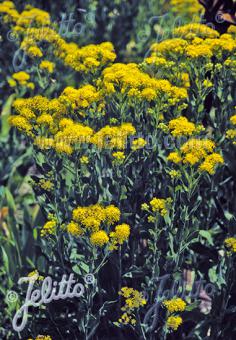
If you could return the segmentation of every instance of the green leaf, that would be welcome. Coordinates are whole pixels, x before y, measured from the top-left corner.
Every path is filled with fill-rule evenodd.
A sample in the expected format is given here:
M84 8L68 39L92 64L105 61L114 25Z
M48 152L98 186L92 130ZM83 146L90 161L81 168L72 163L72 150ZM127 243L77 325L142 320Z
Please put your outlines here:
M15 94L11 94L6 101L5 105L3 107L1 114L1 137L7 137L8 133L10 129L10 125L9 124L8 119L11 113L11 109L12 103L15 98Z
M206 239L208 241L210 245L214 245L212 237L209 231L204 230L200 230L199 233L199 235Z

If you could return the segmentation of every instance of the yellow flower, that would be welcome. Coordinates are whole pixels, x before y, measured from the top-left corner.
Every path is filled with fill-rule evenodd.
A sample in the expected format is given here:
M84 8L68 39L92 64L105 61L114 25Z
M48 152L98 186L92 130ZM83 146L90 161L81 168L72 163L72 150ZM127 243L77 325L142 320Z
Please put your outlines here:
M46 125L51 126L53 123L53 117L51 115L44 113L38 117L36 121L38 123L36 124L42 125Z
M72 221L67 225L67 229L68 233L70 233L72 235L77 237L82 235L84 231L83 230L78 224L79 223L77 223L73 221Z
M142 148L146 145L146 141L142 138L137 138L139 139L134 140L132 143L131 149L134 151L135 151Z
M158 198L154 197L150 202L150 204L151 208L154 213L159 213L163 216L165 216L166 215L168 211L167 209L169 205L172 201L172 199L171 198L163 199Z
M136 309L138 309L146 304L146 300L143 297L142 293L137 290L135 290L132 288L126 287L122 287L118 294L124 297L125 299L125 305L120 309L124 312L119 320L120 323L126 324L131 323L131 324L135 324L136 322L134 314L133 314Z
M89 162L89 158L86 156L82 156L80 159L81 164L88 164Z
M198 45L189 45L186 49L186 55L191 58L193 59L202 58L206 58L210 59L213 55L213 53L211 47L205 44L200 44Z
M182 312L184 311L186 307L186 303L180 298L174 298L170 300L165 300L164 299L163 304L170 313L178 312Z
M21 71L17 73L14 73L12 76L12 78L15 80L21 85L26 85L28 80L30 79L30 75L27 72Z
M47 60L45 60L41 62L39 66L40 69L45 70L49 73L53 73L55 65L54 63Z
M223 158L220 154L216 153L211 153L213 154L208 155L200 166L199 169L201 171L205 171L209 173L210 174L214 174L215 172L215 168L217 164L222 164L224 163L224 159Z
M34 340L54 340L51 338L51 336L38 335ZM27 339L29 340L33 340L34 339Z
M140 96L148 101L154 100L155 99L157 94L155 90L151 88L144 88L146 89L142 90L141 94L142 95Z
M120 220L120 214L121 214L119 209L113 205L110 205L106 207L104 207L99 204L94 204L96 205L91 205L87 207L80 207L80 206L73 210L73 219L80 224L91 230L96 231L98 231L100 226L102 222L106 223L110 226L112 224Z
M11 86L9 87L13 87L17 86L17 83L14 79L10 78L7 80L9 85Z
M40 179L39 184L40 187L46 191L50 191L52 190L54 186L52 182L50 180Z
M51 221L46 222L42 229L41 230L40 235L43 237L48 235L52 235L55 234L56 230L56 228L57 222L55 220L51 220Z
M28 55L32 57L39 57L39 58L43 56L43 54L41 50L36 46L31 46L27 51Z
M236 125L236 115L235 115L230 118L230 122L234 125Z
M183 322L182 318L179 316L169 316L166 323L167 327L173 329L174 331L178 329L178 328Z
M176 152L172 152L168 155L167 160L168 160L176 164L180 163L182 160L182 159L178 153Z
M183 163L188 163L193 166L195 164L200 161L199 157L198 157L193 153L187 153L183 160Z
M91 234L90 238L90 242L95 246L101 247L108 243L109 242L109 238L106 232L102 230L95 232Z
M208 139L203 140L197 139L190 139L190 140L183 144L181 148L181 150L184 154L191 153L200 159L206 156L206 154L213 151L215 147L215 143L212 141Z
M168 173L172 179L181 177L181 172L176 170L170 170Z
M147 203L143 203L141 206L141 209L145 211L148 211L149 209L149 205Z
M209 88L213 87L213 83L207 79L206 78L203 82L204 87Z
M39 148L43 150L52 148L54 144L54 140L52 138L40 137L36 137L34 141L34 144L39 147Z
M148 216L148 222L150 223L154 223L155 221L155 217L153 216Z
M63 142L56 142L53 147L54 147L55 151L60 154L66 153L64 154L71 155L73 152L73 150L70 144L66 143L62 141Z
M183 136L191 136L196 130L194 123L187 121L189 120L185 117L179 117L175 119L174 119L169 122L168 127L171 131L171 134L176 137Z
M122 163L125 158L125 156L124 152L119 151L117 152L112 153L112 155L115 159L117 161L121 163Z
M121 212L120 212L119 208L115 207L114 205L110 205L106 207L104 211L105 215L105 219L108 224L110 225L114 223L119 221L120 219Z
M27 88L28 88L32 90L36 89L35 88L35 84L33 82L29 82L28 84L27 82L27 86L26 84Z
M191 18L198 14L202 11L202 6L197 1L193 0L171 0L170 3L171 7L170 7L174 14L181 16L185 15Z
M232 252L236 252L236 238L232 237L225 239L224 243L226 247L227 248Z
M17 116L13 116L9 118L9 123L13 126L17 128L19 130L31 136L31 131L33 127L32 126L25 117Z
M163 41L159 43L154 43L151 47L151 51L152 51L160 55L166 56L173 55L179 56L183 55L188 44L188 43L186 40L178 38L174 38L176 39L168 39Z
M115 149L124 150L126 146L127 139L130 135L134 135L136 131L132 124L128 123L123 123L122 125L118 126L108 126L108 125L104 127L92 136L91 141L91 143L95 144L96 146L100 148L104 148Z
M120 224L122 225L118 225L115 227L115 231L110 233L111 244L110 248L111 250L116 249L117 249L117 244L121 245L126 241L127 241L130 235L130 226L126 224Z
M196 36L200 38L217 38L219 37L219 33L215 30L206 25L197 23L191 23L174 29L174 33L176 36L185 37L191 37L195 38Z

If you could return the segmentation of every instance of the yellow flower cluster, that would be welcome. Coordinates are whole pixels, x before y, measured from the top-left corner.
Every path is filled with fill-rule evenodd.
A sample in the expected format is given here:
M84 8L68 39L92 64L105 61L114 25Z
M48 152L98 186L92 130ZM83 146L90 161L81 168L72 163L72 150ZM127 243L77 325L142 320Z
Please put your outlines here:
M34 83L27 81L30 79L30 75L27 72L22 71L12 74L12 77L8 79L8 82L11 87L14 87L18 85L28 87L26 88L34 89Z
M138 138L136 139L132 142L131 150L132 149L134 151L138 150L142 148L144 148L144 146L148 143L142 138Z
M80 207L80 206L73 210L73 220L75 221L87 229L94 231L98 231L100 226L101 226L101 223L108 224L109 226L119 221L120 217L120 210L116 207L114 205L110 205L106 207L103 207L103 206L99 204L95 204L87 207Z
M89 158L86 156L82 156L80 159L81 164L85 164L84 165L89 163Z
M155 65L155 58L167 58L167 62L175 61L181 70L187 70L186 66L187 66L189 62L190 68L194 60L198 61L200 57L202 62L206 61L208 64L213 56L219 60L225 60L236 51L236 41L232 35L228 34L219 35L217 31L205 25L197 23L192 23L181 27L176 28L174 31L175 38L165 40L159 43L154 43L151 47L151 56L148 60L150 64L152 59ZM173 64L170 68L173 68Z
M184 311L186 307L186 303L180 298L174 298L170 300L165 300L164 299L163 304L170 313L178 312L182 312Z
M17 20L15 29L18 31L23 32L24 28L33 27L37 27L48 26L50 23L50 17L49 13L38 8L34 8L30 6L24 10L19 16L18 20Z
M203 140L199 139L191 139L183 144L179 151L170 153L167 159L172 162L176 164L182 163L188 165L192 166L196 164L200 164L198 168L200 171L207 172L210 174L215 174L215 169L218 164L223 164L224 162L223 157L218 153L213 152L216 147L215 143L208 139Z
M169 314L172 314L177 312L181 312L185 311L186 307L186 303L180 298L174 298L170 300L165 300L163 301L163 305L167 310ZM167 328L169 328L175 331L181 325L183 321L181 317L178 315L172 315L168 316L166 323Z
M121 316L119 320L119 323L124 324L128 324L135 325L136 323L135 315L134 314L135 310L145 305L146 301L143 297L142 293L132 288L126 287L122 287L120 292L118 294L124 297L125 299L125 305L120 309L124 312Z
M67 225L67 229L68 233L72 235L73 236L77 237L81 236L84 232L82 228L81 228L79 224L73 221L72 221Z
M65 88L59 97L51 100L45 97L41 96L37 96L30 98L22 98L16 99L13 105L16 110L19 114L22 114L22 110L26 108L30 109L35 115L37 115L42 112L51 114L57 117L61 117L66 116L71 110L81 110L89 108L92 104L101 104L101 97L99 93L94 86L90 85L85 85L78 89L70 87ZM84 112L77 111L80 115L84 116ZM25 117L31 119L35 116ZM49 67L48 62L47 65Z
M78 89L72 88L74 87L69 87L65 88L61 95L59 96L58 100L65 105L65 106L74 110L84 109L89 107L90 106L94 103L99 103L101 100L101 94L97 91L95 87L91 85L86 85Z
M113 153L112 154L113 158L114 157L116 163L123 163L124 159L125 159L125 155L124 152L120 151L118 151Z
M4 2L0 3L0 14L4 14L3 19L4 22L7 23L14 23L18 20L19 16L19 14L15 7L14 3L11 1L2 1Z
M86 73L93 72L115 60L116 56L113 45L109 42L105 42L99 45L88 45L84 47L80 47L74 43L67 43L55 30L49 14L47 12L29 5L26 5L24 10L20 13L16 10L14 3L10 1L5 1L0 4L0 13L4 13L4 22L8 22L14 26L12 28L14 33L18 34L19 38L24 37L21 43L21 47L31 58L40 58L44 55L39 46L42 42L46 42L51 45L54 56L65 62L63 63L77 71ZM48 65L51 71L52 71L52 67Z
M182 317L178 316L170 316L167 318L166 325L167 327L175 331L177 330L179 326L183 323L183 321Z
M126 224L120 224L122 225L118 225L115 227L115 231L110 233L110 239L111 241L110 250L114 250L118 249L118 245L122 245L125 241L127 241L130 235L130 226Z
M41 96L37 96L25 99L21 98L14 101L13 106L18 115L10 117L10 123L21 131L32 137L35 145L42 150L53 149L60 154L64 153L70 156L78 144L85 143L91 143L100 148L106 148L111 149L124 150L126 146L128 137L135 134L136 130L131 123L124 123L119 126L105 126L95 133L90 127L82 125L67 117L71 109L75 110L82 107L86 107L93 104L98 98L97 94L92 85L87 85L78 90L71 88L66 88L58 99L54 99L50 100ZM136 150L144 146L146 142L142 139L137 139L133 145L133 149ZM120 157L120 154L115 154L115 157ZM74 112L75 120L76 116Z
M44 70L48 72L49 73L53 73L55 66L55 64L54 63L47 60L44 60L40 63L39 68L42 70Z
M232 237L225 239L224 243L227 249L231 252L235 253L236 251L236 238Z
M131 123L123 123L122 125L118 126L106 126L98 131L99 132L95 133L91 139L91 143L95 144L98 148L104 148L113 149L124 150L126 146L128 137L135 134L136 130L135 129Z
M42 51L40 55L40 49L38 46L41 42L45 42L52 46L52 50L55 57L59 59L67 66L71 67L76 71L85 73L94 72L103 67L107 65L115 60L116 56L113 45L109 42L105 42L98 45L88 45L80 48L79 46L74 43L67 43L52 27L34 28L36 27L27 29L27 34L23 40L21 44L21 48L28 54L32 57L42 57ZM17 30L17 27L14 29ZM34 49L32 52L32 48Z
M47 336L42 335L38 335L35 339L31 338L27 339L30 340L52 340L52 337L47 335Z
M186 39L194 39L195 37L204 38L217 38L219 37L219 33L215 30L206 25L197 23L191 23L174 29L174 35L178 37L183 37Z
M73 46L74 47L68 46L65 50L66 54L64 58L63 58L66 65L71 67L78 72L82 72L86 73L95 71L99 68L101 68L106 65L114 61L116 57L112 43L108 42L105 42L99 45L88 45L81 48Z
M188 46L188 42L186 40L179 38L172 38L174 39L169 39L162 41L159 43L155 43L151 45L151 46L152 57L158 56L171 57L172 55L181 56L185 53L186 47Z
M46 191L50 191L52 190L54 186L52 182L49 180L44 179L40 179L38 185L43 189Z
M141 71L139 65L133 63L127 64L116 63L111 66L106 68L103 72L102 86L104 89L106 94L111 94L115 93L119 91L123 94L127 94L129 98L133 98L143 100L150 102L150 101L164 98L170 105L174 105L186 99L187 97L187 92L185 88L179 88L171 85L171 84L168 80L151 78L149 75Z
M121 214L119 209L113 205L105 207L99 204L95 204L87 207L82 207L80 206L73 210L73 219L67 226L67 231L72 235L77 237L82 235L88 232L90 235L90 241L92 245L96 246L101 247L105 245L110 241L109 250L115 250L126 241L128 240L130 233L130 226L126 224L117 225L113 231L109 233L106 231L100 229L102 225L108 229L112 225L120 220L120 216Z
M228 129L226 132L226 138L230 139L231 141L232 139L233 144L236 144L236 128L232 129ZM231 124L234 126L236 126L236 115L233 115L230 119Z
M201 125L197 126L193 123L189 121L186 117L180 116L180 117L173 119L169 121L168 125L163 124L165 123L160 123L158 127L162 129L165 132L170 132L174 137L187 136L191 136L196 133L198 133L203 130L205 128Z
M52 219L48 221L47 221L42 228L40 232L41 237L44 237L50 235L54 235L56 233L56 229L57 223L56 219Z
M192 18L196 16L198 17L202 10L202 7L197 1L193 0L171 0L170 3L171 7L171 11L175 14L183 16L186 16L192 20Z
M90 241L92 245L96 246L101 247L103 246L109 242L109 238L106 232L102 230L101 230L94 232L91 234Z
M19 131L23 132L27 135L32 137L33 136L32 131L32 126L27 119L23 116L13 116L9 118L9 122L12 126L16 127Z
M154 222L155 218L153 215L154 214L160 214L161 216L165 216L168 212L169 209L172 202L172 200L170 197L166 199L163 199L154 197L149 203L149 205L146 203L142 204L141 208L145 211L149 211L152 215L148 217L149 222Z
M164 57L159 57L155 55L153 55L144 59L144 63L147 65L150 65L155 66L155 67L160 69L161 68L166 70L166 71L175 65L175 63L171 61L166 60ZM151 45L154 46L156 45Z

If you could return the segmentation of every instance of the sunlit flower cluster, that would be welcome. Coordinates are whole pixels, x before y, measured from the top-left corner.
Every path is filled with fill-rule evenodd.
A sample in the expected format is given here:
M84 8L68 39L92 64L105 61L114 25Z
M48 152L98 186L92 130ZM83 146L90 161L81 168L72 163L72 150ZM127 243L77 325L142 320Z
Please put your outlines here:
M201 125L196 126L195 124L189 121L186 117L180 116L180 117L173 119L169 121L168 125L163 124L165 123L160 123L158 127L167 133L169 132L175 137L188 136L192 136L193 134L197 134L205 128Z
M106 68L103 72L103 76L102 85L107 93L112 94L118 92L125 94L130 98L134 98L148 102L159 99L160 101L164 95L164 99L170 105L174 105L180 102L185 100L187 97L187 93L185 88L180 88L172 86L170 82L164 79L156 79L151 77L146 73L142 72L138 64L126 64L116 63L111 66Z
M126 224L115 225L114 231L110 231L110 227L120 220L121 213L119 209L113 205L110 205L105 207L100 204L90 205L92 206L82 207L80 206L73 210L72 214L73 220L67 225L67 229L68 233L76 237L78 237L82 235L89 234L91 244L95 246L100 247L104 246L109 243L109 250L116 250L120 244L121 245L127 241L130 235L130 226Z
M8 82L11 87L16 87L17 85L22 86L24 86L30 89L34 89L34 83L29 81L30 80L30 76L27 72L21 71L13 74L12 74L11 78L8 79Z
M207 139L191 139L182 145L179 151L171 152L168 156L168 160L173 163L180 165L194 166L198 164L198 170L201 172L206 172L210 174L214 174L217 166L224 163L223 157L219 153L213 152L216 147L215 143L211 140Z

